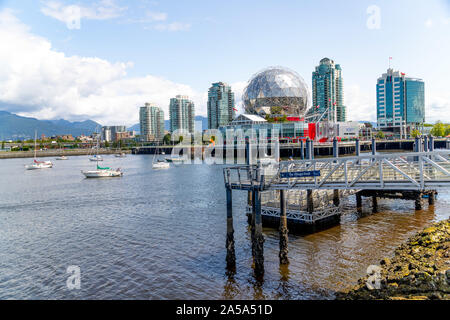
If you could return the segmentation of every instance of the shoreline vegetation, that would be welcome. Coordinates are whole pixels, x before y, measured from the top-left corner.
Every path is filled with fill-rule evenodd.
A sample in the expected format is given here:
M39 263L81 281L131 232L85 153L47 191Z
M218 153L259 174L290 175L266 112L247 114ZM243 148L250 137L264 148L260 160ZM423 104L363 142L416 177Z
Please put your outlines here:
M62 155L69 156L75 156L90 155L93 153L92 149L66 149L62 151L58 149L54 149L50 150L39 150L35 153L38 158L51 157L57 157ZM34 150L28 151L14 151L0 152L0 159L23 158L34 158ZM99 149L97 154L103 154L105 155L110 154L114 154L120 152L131 154L131 150L127 150L123 149L119 150L113 149Z
M368 281L373 284L373 275L368 275L358 280L358 284L342 292L337 293L336 300L427 300L431 299L442 300L450 300L450 218L434 224L409 238L407 242L398 247L391 258L385 258L380 261L381 272L379 274L380 288L370 290L367 286Z

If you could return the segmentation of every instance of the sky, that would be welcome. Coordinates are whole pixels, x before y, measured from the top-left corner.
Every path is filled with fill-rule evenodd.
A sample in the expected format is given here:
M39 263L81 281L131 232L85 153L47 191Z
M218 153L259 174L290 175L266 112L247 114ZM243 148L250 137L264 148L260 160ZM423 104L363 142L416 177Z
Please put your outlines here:
M150 101L163 108L167 120L169 99L179 94L188 95L195 102L197 115L206 116L207 91L213 82L223 81L229 83L235 93L237 108L242 111L241 93L252 75L269 66L283 66L297 71L311 88L311 75L321 59L327 56L342 66L344 81L344 100L349 120L376 121L376 106L375 87L377 78L388 69L390 56L392 67L412 77L422 78L425 82L426 121L433 123L438 120L450 123L450 94L448 77L450 73L450 0L385 0L310 1L306 0L249 0L243 1L183 0L96 0L92 1L52 0L0 0L0 108L17 114L45 119L65 119L75 121L92 119L104 125L133 124L138 122L139 107Z

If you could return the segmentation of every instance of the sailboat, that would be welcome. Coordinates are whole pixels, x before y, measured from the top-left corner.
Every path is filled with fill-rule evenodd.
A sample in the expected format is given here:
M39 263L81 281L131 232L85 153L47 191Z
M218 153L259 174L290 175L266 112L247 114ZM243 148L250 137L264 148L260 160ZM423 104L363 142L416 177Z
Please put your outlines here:
M125 153L121 151L120 141L119 139L119 143L118 150L119 151L121 152L116 153L115 156L116 157L122 158L126 157L126 154Z
M97 160L96 169L94 170L82 170L81 173L87 178L92 178L113 177L120 177L124 174L123 173L120 168L116 169L117 170L112 169L109 167L100 167L98 163L99 160ZM94 156L89 159L94 162L93 158L97 158L98 159L98 154L95 154Z
M37 131L35 131L35 135L34 154L34 160L32 164L24 166L28 170L33 170L47 168L52 168L53 166L52 162L48 161L38 161L36 157L37 145Z
M96 152L93 156L89 157L89 160L92 161L98 162L99 161L103 161L103 159L99 154L98 156L99 144L99 139L97 136L97 143L95 148Z
M158 153L159 148L158 147L155 151L152 162L152 169L168 169L170 168L170 164L168 162L158 159L155 163L156 156Z
M56 160L68 160L68 157L63 154L63 150L61 147L60 151L61 149L61 155L57 157L56 156Z

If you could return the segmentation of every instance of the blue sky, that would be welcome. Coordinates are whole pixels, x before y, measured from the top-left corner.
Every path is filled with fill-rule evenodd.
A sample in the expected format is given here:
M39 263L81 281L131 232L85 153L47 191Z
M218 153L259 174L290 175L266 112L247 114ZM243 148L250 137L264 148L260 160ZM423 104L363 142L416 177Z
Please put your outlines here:
M233 1L167 1L136 0L132 1L109 0L87 1L4 1L0 1L0 31L18 34L6 46L0 58L13 60L13 66L0 71L0 101L10 105L10 111L45 118L63 118L75 120L91 118L105 124L120 123L132 124L138 120L138 107L147 101L154 102L167 110L169 97L177 93L190 95L196 104L196 114L206 115L206 92L212 82L223 81L230 83L235 91L239 104L241 92L251 75L268 66L279 65L288 67L298 72L310 86L311 73L322 57L330 57L342 66L344 79L344 100L351 120L375 120L375 84L377 77L387 70L389 56L393 57L392 66L411 76L423 78L426 84L426 113L428 121L450 121L450 95L448 85L450 42L450 2L437 0L426 1L366 1L362 0L334 1ZM26 48L28 52L20 53L36 73L27 71L22 75L17 70L29 70L10 54ZM374 19L373 5L379 12L376 27L367 27L368 19ZM74 23L73 14L80 16L79 25Z

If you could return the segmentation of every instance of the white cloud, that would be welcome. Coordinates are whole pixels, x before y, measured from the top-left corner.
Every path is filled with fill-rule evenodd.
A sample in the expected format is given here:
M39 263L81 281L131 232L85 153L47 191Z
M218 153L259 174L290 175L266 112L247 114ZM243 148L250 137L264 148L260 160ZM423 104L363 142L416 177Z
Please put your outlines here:
M178 94L189 95L196 104L197 114L206 114L205 94L194 91L190 86L173 82L153 75L142 77L127 77L127 70L134 65L128 62L112 63L106 60L94 57L67 56L63 53L56 51L48 40L31 33L28 27L19 21L11 10L5 9L0 12L0 37L4 45L0 46L0 106L4 109L7 104L7 111L18 112L22 115L46 119L64 118L69 120L92 119L105 124L135 124L138 120L138 107L147 102L155 103L164 109L167 119L169 99Z
M425 26L428 28L432 27L433 25L433 20L431 19L427 19L425 22Z
M235 113L240 114L241 114L245 112L242 99L243 92L248 82L246 81L242 81L240 82L236 82L232 84L231 85L232 91L234 92L235 98L235 103L236 109L239 110Z
M156 12L148 11L146 14L147 17L149 21L164 21L166 20L168 16L167 13L161 12Z
M162 24L158 24L154 26L155 29L159 31L168 31L172 32L179 31L186 31L190 29L191 27L191 25L186 23L174 22L172 23Z
M351 84L344 87L344 103L347 107L347 120L362 121L376 121L376 105L375 88L372 92L368 92L362 89L359 85L355 84Z
M103 20L116 18L122 15L127 9L126 7L120 7L112 0L102 0L99 2L91 4L91 6L65 5L59 1L46 1L40 11L45 15L56 19L67 24L69 29L79 29L81 19L98 20Z

